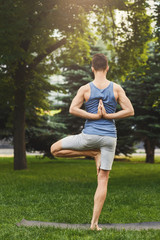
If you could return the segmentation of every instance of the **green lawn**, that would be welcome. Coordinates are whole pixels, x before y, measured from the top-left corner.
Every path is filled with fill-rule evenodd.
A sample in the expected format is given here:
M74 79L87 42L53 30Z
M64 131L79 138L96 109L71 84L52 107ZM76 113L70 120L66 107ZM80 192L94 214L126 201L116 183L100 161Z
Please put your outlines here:
M71 223L90 223L92 215L93 202L93 198L96 187L96 171L94 161L82 159L61 159L51 160L47 158L43 159L36 157L28 157L28 170L18 171L13 171L13 158L0 158L0 184L1 188L0 193L0 239L9 240L40 240L44 239L49 240L74 240L78 239L83 240L98 239L103 240L119 240L123 239L138 240L160 240L160 230L138 231L130 231L104 230L101 232L96 232L88 230L69 230L57 229L50 227L29 227L17 227L15 224L23 219ZM146 164L140 161L136 158L134 163L134 159L128 162L115 161L110 175L107 199L103 208L99 223L124 223L137 222L160 221L160 168L159 157L155 164Z

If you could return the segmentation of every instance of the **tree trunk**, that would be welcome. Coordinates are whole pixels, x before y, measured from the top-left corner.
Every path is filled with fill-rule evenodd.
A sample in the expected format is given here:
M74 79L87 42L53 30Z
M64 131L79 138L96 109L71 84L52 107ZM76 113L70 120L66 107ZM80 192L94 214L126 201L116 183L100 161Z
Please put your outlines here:
M15 77L15 99L14 118L14 170L20 170L25 169L27 168L26 153L25 134L25 89L25 84L22 75L23 77L24 72L19 70Z
M144 142L144 146L146 154L146 163L154 163L154 156L155 148L155 144L153 139L146 138Z

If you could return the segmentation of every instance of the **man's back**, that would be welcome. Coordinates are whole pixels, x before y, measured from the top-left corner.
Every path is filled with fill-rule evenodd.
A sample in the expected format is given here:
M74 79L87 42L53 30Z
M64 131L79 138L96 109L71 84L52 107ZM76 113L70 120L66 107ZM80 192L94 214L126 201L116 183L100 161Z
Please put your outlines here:
M100 98L103 102L105 108L108 113L114 113L116 110L117 103L114 95L113 88L113 82L110 82L109 80L109 85L108 83L106 88L100 89L95 86L94 82L89 83L90 91L90 95L88 101L85 102L86 111L90 113L96 114L98 107ZM84 128L83 133L88 134L103 135L107 136L116 137L116 131L115 122L112 118L112 120L110 120L102 118L97 120L92 120L88 119L86 120Z

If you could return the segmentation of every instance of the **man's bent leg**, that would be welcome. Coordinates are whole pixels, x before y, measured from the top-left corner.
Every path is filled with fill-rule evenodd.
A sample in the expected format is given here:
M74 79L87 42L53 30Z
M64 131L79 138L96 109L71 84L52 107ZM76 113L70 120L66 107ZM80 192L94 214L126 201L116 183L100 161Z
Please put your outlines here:
M100 156L100 151L98 150L81 150L83 151L75 150L71 150L67 149L67 150L62 149L62 140L57 141L56 143L52 144L51 149L52 156L53 155L59 157L70 157L83 156L87 156L94 157L95 158L97 169L100 165L99 160L100 159L99 154Z
M99 174L98 175L98 185L95 193L94 200L93 217L92 216L91 227L89 227L93 230L100 230L102 229L98 227L98 222L101 211L104 204L104 202L106 198L107 193L107 189L109 174L110 171L108 170L103 170L101 169Z

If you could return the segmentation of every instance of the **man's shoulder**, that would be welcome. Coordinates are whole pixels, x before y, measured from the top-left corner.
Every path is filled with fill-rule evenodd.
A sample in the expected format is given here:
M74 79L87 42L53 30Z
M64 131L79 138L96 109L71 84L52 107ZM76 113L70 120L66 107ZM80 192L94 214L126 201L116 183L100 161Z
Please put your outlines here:
M113 83L114 87L117 88L121 87L120 84L118 84L114 82Z
M122 90L122 89L121 85L114 82L113 83L114 89L117 91Z
M84 91L84 92L89 90L89 83L86 83L88 84L82 85L79 89L79 91Z

